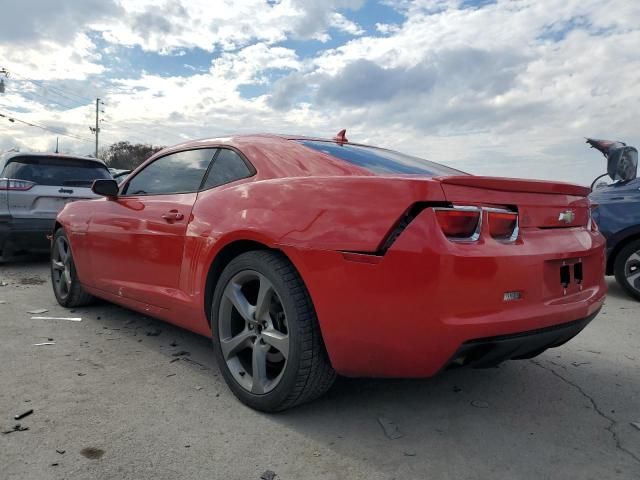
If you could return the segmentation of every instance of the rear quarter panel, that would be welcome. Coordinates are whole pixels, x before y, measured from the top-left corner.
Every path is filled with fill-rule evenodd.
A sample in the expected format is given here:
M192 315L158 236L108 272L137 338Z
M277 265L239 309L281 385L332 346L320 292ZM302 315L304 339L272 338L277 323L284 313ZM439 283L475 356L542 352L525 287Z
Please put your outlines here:
M219 251L234 240L253 240L272 247L293 246L299 249L331 251L341 250L374 252L398 219L416 201L444 201L441 185L431 180L384 179L376 177L310 178L306 177L238 183L202 192L198 196L187 232L187 242L185 248L185 288L204 309L204 288L209 269Z

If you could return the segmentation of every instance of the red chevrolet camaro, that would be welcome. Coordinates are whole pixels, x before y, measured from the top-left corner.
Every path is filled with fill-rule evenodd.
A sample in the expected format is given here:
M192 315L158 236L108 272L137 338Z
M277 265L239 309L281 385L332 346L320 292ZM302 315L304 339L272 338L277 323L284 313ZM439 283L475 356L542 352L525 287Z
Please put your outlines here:
M246 404L264 411L282 410L318 397L330 387L336 375L376 377L427 377L445 369L461 366L488 367L508 359L531 358L574 337L596 316L604 301L604 241L591 218L587 188L561 183L475 176L398 152L349 142L342 131L334 140L274 135L243 135L194 141L162 150L139 167L120 186L113 180L96 180L92 190L105 198L70 203L59 213L53 238L51 271L55 296L64 307L84 306L97 296L213 338L215 356L229 387Z

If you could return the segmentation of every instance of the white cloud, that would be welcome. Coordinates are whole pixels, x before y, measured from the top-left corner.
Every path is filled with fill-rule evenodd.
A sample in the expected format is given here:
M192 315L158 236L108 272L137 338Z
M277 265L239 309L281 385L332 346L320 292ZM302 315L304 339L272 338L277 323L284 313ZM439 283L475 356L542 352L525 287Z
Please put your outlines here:
M582 136L612 137L640 144L636 117L640 107L640 87L636 79L640 64L639 3L622 0L544 0L499 1L476 9L459 0L403 1L390 3L405 15L404 23L376 23L376 33L365 33L357 15L364 2L345 0L298 0L233 2L194 0L182 3L141 0L116 4L113 11L126 11L126 15L114 15L107 9L95 20L76 15L67 33L52 27L26 44L19 52L5 36L0 43L0 57L8 66L36 79L99 79L107 105L103 136L105 142L127 139L166 144L194 137L243 131L283 131L330 136L346 126L350 139L390 146L477 173L554 178L586 183L604 168L603 160L584 146ZM125 75L110 80L103 56L112 57L122 44L179 57L195 46L214 53L208 71L186 59L185 76ZM13 92L0 97L0 105L10 105L17 116L48 125L64 125L70 131L87 136L93 110L90 104L63 113ZM51 145L51 136L0 120L0 151L17 143L42 148ZM350 34L351 41L305 58L277 43L286 39L328 40L334 29ZM99 52L90 34L103 36L110 43ZM245 85L256 89L250 99L240 93ZM81 152L92 146L71 143Z

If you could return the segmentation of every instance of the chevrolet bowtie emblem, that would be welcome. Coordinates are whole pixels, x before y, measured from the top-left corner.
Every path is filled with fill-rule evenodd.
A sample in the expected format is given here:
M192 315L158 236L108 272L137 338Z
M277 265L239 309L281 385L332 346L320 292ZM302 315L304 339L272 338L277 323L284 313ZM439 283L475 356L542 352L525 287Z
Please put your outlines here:
M560 221L568 224L572 223L575 219L575 214L572 210L569 210L562 212L559 214L558 221Z

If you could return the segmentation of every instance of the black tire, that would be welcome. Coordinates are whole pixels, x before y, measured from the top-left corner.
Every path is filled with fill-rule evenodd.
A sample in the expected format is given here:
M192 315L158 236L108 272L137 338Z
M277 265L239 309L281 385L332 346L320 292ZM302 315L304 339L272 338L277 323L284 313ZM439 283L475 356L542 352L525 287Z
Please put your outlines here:
M254 409L266 412L275 412L284 410L320 397L333 385L336 375L330 363L322 338L317 318L310 297L300 276L292 264L281 253L265 250L245 252L233 259L223 271L216 286L212 302L211 319L215 357L226 382L238 399ZM264 393L254 393L240 383L241 379L231 371L221 345L221 326L225 320L220 320L224 315L220 314L223 301L229 301L228 289L237 276L255 274L263 277L275 293L276 301L286 319L286 327L288 339L287 352L279 378L273 389ZM222 310L223 314L227 311L242 323L246 321L239 315L235 305L229 310ZM246 348L253 354L258 338L247 340L249 344ZM247 380L256 377L246 368ZM249 333L250 323L246 322L245 333ZM255 310L258 303L257 297L254 305L249 304ZM264 327L265 336L268 330ZM255 313L252 321L256 321Z
M64 307L69 308L84 306L92 303L96 298L84 291L78 278L69 242L64 229L60 228L54 234L51 250L50 264L52 285L55 297L59 304ZM62 243L66 244L67 249L64 255L66 261L60 262L60 249Z
M630 284L628 279L629 269L629 265L633 264L634 271L640 272L640 267L639 262L628 262L630 258L635 255L640 255L640 238L632 241L621 249L616 256L614 264L614 273L617 281L627 293L637 300L640 300L640 279L636 279L634 283L635 287Z

